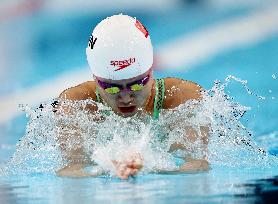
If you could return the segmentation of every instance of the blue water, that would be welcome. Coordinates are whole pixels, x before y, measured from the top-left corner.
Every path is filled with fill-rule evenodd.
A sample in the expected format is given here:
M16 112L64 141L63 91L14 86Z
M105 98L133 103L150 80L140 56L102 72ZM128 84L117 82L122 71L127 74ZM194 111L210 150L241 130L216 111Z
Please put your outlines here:
M228 170L223 168L215 169L209 173L197 174L163 175L155 174L151 174L138 177L124 181L118 179L104 178L75 179L67 178L60 178L53 175L39 174L24 176L14 176L7 179L2 178L0 187L1 193L1 201L6 201L6 203L25 203L29 202L34 203L122 203L126 202L131 203L223 203L251 203L263 201L274 201L278 198L276 193L278 189L277 182L277 178L270 178L265 176L269 172L262 172L260 169L251 171L237 170ZM255 180L260 176L261 180Z
M142 175L126 181L108 177L77 179L61 178L51 174L16 175L6 177L0 176L0 203L131 203L261 203L270 203L277 200L277 179L278 171L277 167L244 169L213 166L211 171L205 173L172 175L152 174ZM8 51L19 57L17 62L12 56L7 67L11 72L1 77L1 85L0 89L1 97L38 84L57 75L86 66L85 47L92 28L101 19L111 13L97 13L90 15L66 15L54 16L43 12L4 23L0 27L8 39L13 38L13 43L19 46L12 45ZM258 43L226 51L203 63L195 66L186 72L178 71L160 71L155 74L156 77L165 77L172 76L194 81L200 84L207 89L212 88L214 80L224 80L229 74L248 81L248 87L257 94L265 96L266 100L259 100L256 96L248 95L240 84L232 83L228 88L229 95L234 97L235 101L252 108L242 119L242 123L251 131L255 142L262 146L272 155L278 155L278 101L278 80L272 75L278 76L278 35L273 35ZM246 15L250 12L261 8L245 7L217 10L207 6L187 8L178 8L171 12L159 13L154 16L150 13L145 13L141 11L129 11L130 15L138 16L150 31L155 47L159 45L186 33L190 33L206 26L210 26L231 18ZM27 118L23 114L0 125L0 165L9 160L15 150L15 145L25 132Z

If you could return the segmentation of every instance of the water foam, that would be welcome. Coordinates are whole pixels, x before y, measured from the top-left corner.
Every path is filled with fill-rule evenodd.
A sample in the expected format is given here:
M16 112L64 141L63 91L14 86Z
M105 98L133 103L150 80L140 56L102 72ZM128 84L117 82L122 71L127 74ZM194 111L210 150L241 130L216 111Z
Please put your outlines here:
M265 98L252 93L247 86L247 82L229 75L223 84L217 80L211 89L203 92L203 101L190 100L171 110L163 110L158 121L153 120L150 115L140 112L133 117L125 118L117 115L109 108L90 100L81 101L55 100L41 104L39 108L32 108L27 105L21 107L26 113L29 120L24 137L17 144L16 151L11 160L0 170L6 174L19 174L48 172L52 173L66 165L67 160L61 148L74 153L75 158L69 158L79 162L84 161L100 168L114 176L114 168L112 160L126 160L132 153L139 153L144 159L144 165L143 172L150 172L158 169L175 170L178 166L176 158L183 157L189 157L198 159L205 158L213 165L233 167L259 167L266 168L278 163L276 157L272 156L266 151L256 145L249 130L242 125L241 118L245 112L252 109L231 100L230 96L225 93L225 89L232 80L238 81L244 86L248 93L254 95L261 100ZM186 146L186 150L179 150L170 154L169 150L174 142ZM97 111L93 114L88 111L93 106L99 107ZM194 143L190 140L189 134L195 135ZM208 138L208 146L204 145L206 141L206 134ZM79 154L81 148L83 154Z

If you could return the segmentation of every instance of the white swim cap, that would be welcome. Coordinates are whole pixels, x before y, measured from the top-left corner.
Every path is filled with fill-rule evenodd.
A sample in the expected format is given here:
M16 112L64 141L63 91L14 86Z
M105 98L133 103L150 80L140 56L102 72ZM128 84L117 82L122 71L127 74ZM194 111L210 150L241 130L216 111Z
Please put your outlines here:
M92 71L95 76L114 80L118 80L132 78L142 74L149 70L153 63L153 49L148 31L146 29L138 20L127 15L118 14L107 18L101 21L94 29L89 41L88 46L86 49L87 60Z

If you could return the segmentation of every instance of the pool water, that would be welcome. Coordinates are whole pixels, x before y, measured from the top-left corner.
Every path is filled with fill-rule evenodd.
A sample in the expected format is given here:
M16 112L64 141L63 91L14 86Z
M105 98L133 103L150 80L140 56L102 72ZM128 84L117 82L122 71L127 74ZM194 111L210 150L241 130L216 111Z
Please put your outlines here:
M119 203L127 202L132 203L227 203L258 203L263 202L268 203L276 201L277 197L277 177L272 177L277 174L277 169L269 169L263 172L259 169L248 170L240 169L226 169L222 167L215 167L209 173L194 174L164 175L155 174L141 175L134 178L124 181L117 179L105 178L86 178L82 179L60 178L54 175L40 174L36 174L25 176L14 176L7 178L1 178L1 203L10 203L14 202L19 203L35 202L42 203Z

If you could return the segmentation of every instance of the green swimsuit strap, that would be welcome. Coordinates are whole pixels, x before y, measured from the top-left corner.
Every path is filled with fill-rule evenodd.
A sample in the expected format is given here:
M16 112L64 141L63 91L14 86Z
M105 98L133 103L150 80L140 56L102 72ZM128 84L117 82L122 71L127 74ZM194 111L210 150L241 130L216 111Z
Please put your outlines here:
M99 103L103 103L103 100L100 95L99 92L98 88L96 86L96 92L95 90L97 102Z
M99 93L99 91L97 87L96 88L96 92L95 90L96 96L96 98L98 103L102 103L102 104L106 105L106 102L105 104ZM111 114L110 110L101 110L101 112L107 116L109 116Z
M156 88L155 86L156 90L154 104L154 108L153 117L154 119L158 119L160 111L163 107L164 94L165 90L165 84L164 79L158 79L154 80L156 81Z

